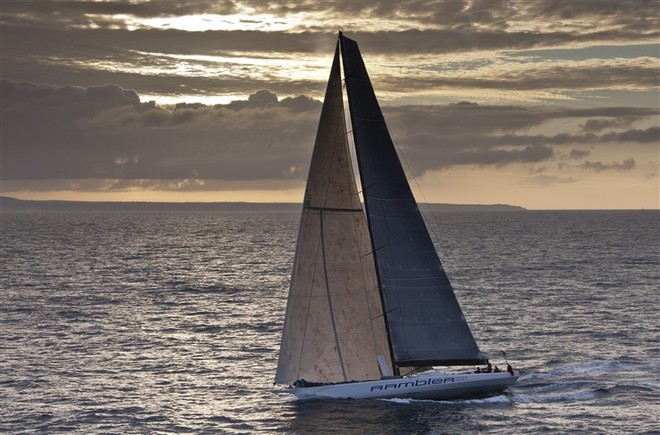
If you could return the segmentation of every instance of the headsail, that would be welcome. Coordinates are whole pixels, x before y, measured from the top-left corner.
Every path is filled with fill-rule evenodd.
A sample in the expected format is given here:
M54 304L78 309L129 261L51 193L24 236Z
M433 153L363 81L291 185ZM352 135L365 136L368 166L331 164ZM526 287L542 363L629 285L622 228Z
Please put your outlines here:
M323 106L308 178L280 351L275 383L290 384L301 378L311 382L335 382L376 379L381 378L376 356L389 354L380 298L366 221L356 189L347 140L343 106L339 56L337 46Z
M474 339L443 268L411 191L390 136L356 42L339 34L354 138L367 215L386 314L395 363L400 366L477 364L484 360Z

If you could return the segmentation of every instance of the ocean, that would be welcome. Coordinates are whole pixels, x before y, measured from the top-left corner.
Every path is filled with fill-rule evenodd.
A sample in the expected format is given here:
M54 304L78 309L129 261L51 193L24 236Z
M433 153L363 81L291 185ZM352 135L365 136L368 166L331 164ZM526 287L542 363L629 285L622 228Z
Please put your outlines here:
M522 374L518 383L507 391L484 397L449 401L373 400L295 401L272 390L299 217L299 211L79 212L69 210L0 213L0 433L295 433L424 434L503 433L660 433L660 354L659 350L660 214L656 211L479 211L426 214L441 257L479 346L495 364L505 365L500 351Z

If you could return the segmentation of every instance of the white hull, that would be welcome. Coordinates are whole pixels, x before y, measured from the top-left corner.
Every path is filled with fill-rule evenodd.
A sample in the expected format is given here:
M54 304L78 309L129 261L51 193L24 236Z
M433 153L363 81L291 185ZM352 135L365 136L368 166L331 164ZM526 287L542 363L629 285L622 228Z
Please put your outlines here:
M463 398L502 390L516 382L519 376L517 372L513 375L507 372L495 373L467 374L452 374L436 372L430 372L418 376L346 383L307 387L296 387L281 391L293 394L299 399L329 398L338 399L376 399L397 398L430 399L434 400L441 399Z

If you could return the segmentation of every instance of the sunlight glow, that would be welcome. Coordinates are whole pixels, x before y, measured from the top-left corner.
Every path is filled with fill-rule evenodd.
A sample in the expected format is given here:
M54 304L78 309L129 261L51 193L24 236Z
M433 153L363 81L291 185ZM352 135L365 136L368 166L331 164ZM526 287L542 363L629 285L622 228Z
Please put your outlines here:
M268 14L246 14L225 15L207 14L165 17L142 18L127 16L123 18L130 31L142 28L167 28L186 31L287 31L292 30L299 26L305 19L304 14L299 13L287 15L286 19Z
M250 94L232 93L224 93L220 95L211 94L185 93L174 94L156 94L140 93L140 100L143 102L155 102L158 106L162 106L163 108L170 109L177 104L184 103L192 104L199 103L209 106L218 105L227 105L233 101L242 100L247 100ZM287 95L278 96L280 99L287 96Z
M176 63L165 61L159 62L160 67L147 72L156 73L165 73L174 71L178 69L186 71L186 76L239 75L251 75L257 78L294 78L298 80L324 80L328 73L328 55L308 55L303 58L287 53L270 52L266 55L243 52L229 52L222 55L192 55L142 52L136 51L137 54L153 59L175 59ZM248 71L244 68L248 66Z
M377 93L383 104L437 104L467 100L479 102L515 102L566 101L584 97L583 92L600 89L606 84L609 90L638 91L647 84L604 77L585 79L581 71L631 68L650 71L655 68L658 60L650 57L570 60L566 59L541 60L531 56L511 55L511 53L475 52L477 53L444 55L441 59L434 55L404 55L393 57L382 55L367 55L370 75L377 86ZM281 98L300 95L300 83L308 82L305 94L314 98L321 98L328 71L329 54L309 54L304 56L284 52L258 53L236 51L212 55L163 53L134 50L131 57L85 59L50 56L38 59L43 64L66 64L82 70L94 70L150 76L170 77L172 81L184 76L187 81L180 83L180 92L164 94L142 91L142 101L155 101L160 104L175 104L181 102L202 102L206 104L224 104L239 99L245 99L257 89L269 89L274 81L283 84L277 94ZM581 81L582 91L562 89L562 78L553 76L552 70L571 72ZM209 87L208 82L196 86L190 79L218 80L215 86ZM532 76L536 82L528 89L521 85ZM223 95L212 95L201 89L214 90L223 89ZM236 77L242 77L246 84L240 88L236 86ZM540 79L546 83L545 88L537 85Z

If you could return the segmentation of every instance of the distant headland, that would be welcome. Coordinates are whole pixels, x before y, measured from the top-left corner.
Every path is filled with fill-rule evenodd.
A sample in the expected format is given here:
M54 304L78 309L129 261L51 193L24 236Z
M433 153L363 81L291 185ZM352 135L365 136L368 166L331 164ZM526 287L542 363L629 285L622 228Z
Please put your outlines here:
M0 196L0 212L9 211L69 211L148 212L220 212L224 211L231 212L267 211L274 212L280 212L297 211L303 206L299 203L263 203L241 202L108 202L71 201L61 200L23 200L4 196ZM493 204L489 205L477 204L451 204L431 203L427 206L433 211L444 212L487 211L526 211L524 207L502 204ZM420 203L420 207L428 207L424 204Z

